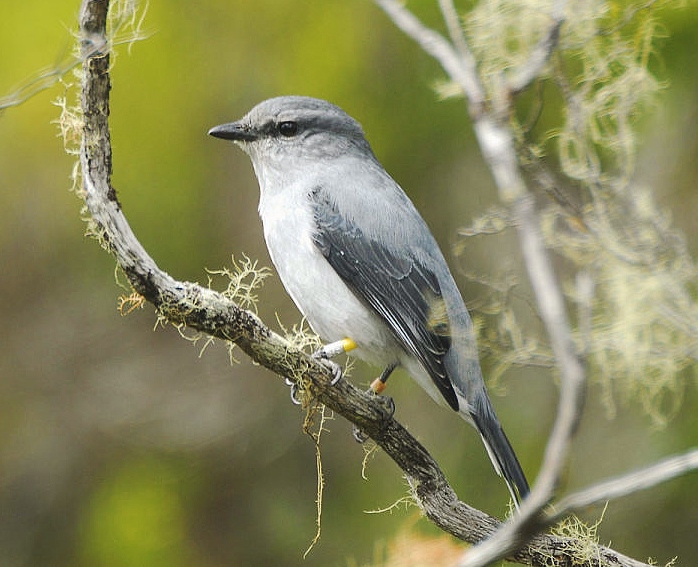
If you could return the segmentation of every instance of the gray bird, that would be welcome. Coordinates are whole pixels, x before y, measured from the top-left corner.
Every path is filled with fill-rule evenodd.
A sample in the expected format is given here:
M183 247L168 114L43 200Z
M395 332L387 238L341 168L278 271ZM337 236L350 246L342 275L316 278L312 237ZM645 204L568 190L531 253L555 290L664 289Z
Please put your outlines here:
M529 494L526 478L490 402L481 373L471 319L444 258L430 230L408 197L376 159L359 123L335 105L319 99L299 96L284 96L263 101L238 121L217 126L208 131L213 136L234 141L250 156L260 188L259 212L269 253L286 290L321 340L330 342L323 352L328 356L351 350L353 355L385 369L372 388L378 393L395 367L402 366L432 398L451 407L476 428L480 434L497 473L504 478L515 502Z

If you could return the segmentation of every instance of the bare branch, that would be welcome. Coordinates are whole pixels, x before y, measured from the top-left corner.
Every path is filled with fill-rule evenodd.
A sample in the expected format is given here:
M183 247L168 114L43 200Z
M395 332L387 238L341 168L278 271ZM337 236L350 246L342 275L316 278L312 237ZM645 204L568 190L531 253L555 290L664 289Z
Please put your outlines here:
M508 87L512 94L519 93L524 90L534 81L540 76L554 51L558 43L561 25L564 23L564 12L566 0L557 0L553 6L552 23L548 31L541 39L532 51L528 60L525 65L520 68L508 78Z
M652 487L698 469L698 448L686 453L669 458L642 469L596 484L584 490L569 495L560 500L554 507L554 512L548 515L547 520L549 524L556 523L564 517L569 514L592 505L632 494Z
M61 61L53 67L46 68L39 71L12 92L0 98L0 112L8 108L18 106L22 104L39 93L52 87L63 80L68 73L82 63L83 59L72 55Z
M472 110L477 110L481 104L484 104L485 96L484 90L478 78L476 62L466 45L466 50L459 55L450 43L438 33L422 24L399 0L374 0L381 7L401 30L416 41L424 50L438 61L450 77L461 86L469 101Z
M461 565L469 567L484 566L513 552L534 534L551 524L543 511L555 494L583 408L585 395L585 372L572 340L571 327L567 318L565 302L542 237L532 194L528 190L520 170L512 131L508 123L508 116L511 111L511 95L523 90L541 75L557 44L564 17L565 0L557 0L551 13L552 25L530 54L529 59L500 88L509 91L491 94L501 107L488 106L474 59L461 29L459 19L451 0L439 0L453 45L425 26L403 6L392 0L376 0L397 25L420 44L425 51L437 59L453 81L461 85L468 98L476 136L499 190L501 200L509 205L515 218L525 264L562 378L558 414L547 445L542 468L531 493L521 507L520 513L501 526L491 538L479 544L464 555ZM654 474L645 481L638 473L604 484L563 500L561 504L572 507L597 499L603 494L618 496L684 472L692 465L671 460L645 472ZM578 283L591 293L588 278L581 277ZM631 564L642 564L631 559Z
M541 514L554 495L564 466L567 461L570 445L583 408L585 384L584 371L575 351L563 299L541 236L533 205L533 199L530 195L515 201L513 208L519 223L517 227L523 254L542 318L550 336L551 344L561 372L561 390L557 416L547 446L539 475L528 498L522 503L519 514L515 515L507 522L489 539L479 544L465 554L460 565L464 567L484 566L504 557L517 549L533 535L546 526Z
M37 72L12 92L0 98L0 113L7 108L18 106L40 93L63 81L68 73L82 64L85 58L104 49L105 45L99 45L99 41L107 41L106 37L91 37L87 41L83 40L79 55L72 53L60 56L58 62L52 67L45 68ZM134 42L149 38L149 34L137 29L128 36L123 38L109 37L111 47L122 44L132 45ZM117 30L121 22L117 22L115 26Z
M462 58L470 59L475 66L475 60L471 52L464 34L460 18L454 6L453 0L439 0L439 5L449 32L449 35L453 44Z
M62 63L55 67L42 70L38 72L30 79L16 89L15 91L0 98L0 112L8 108L20 105L39 93L50 88L59 82L72 69L80 64L80 60L72 58L67 62Z

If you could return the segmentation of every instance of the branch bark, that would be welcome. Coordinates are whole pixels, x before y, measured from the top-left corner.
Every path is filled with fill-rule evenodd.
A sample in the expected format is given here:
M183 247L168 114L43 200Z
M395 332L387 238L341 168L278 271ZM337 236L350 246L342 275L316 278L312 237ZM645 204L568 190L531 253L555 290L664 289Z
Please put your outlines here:
M109 0L83 0L80 15L80 32L83 66L81 101L83 116L83 125L80 157L83 179L83 196L99 237L105 247L114 257L136 291L154 305L159 314L174 323L181 323L215 337L234 342L255 361L282 377L301 384L316 402L323 404L352 422L376 442L403 471L422 510L440 528L467 542L480 542L498 532L502 525L500 521L460 501L437 464L424 447L399 423L368 395L344 381L331 385L332 373L320 363L292 346L282 337L273 332L254 314L244 310L216 291L188 282L178 281L160 269L134 235L124 215L111 182L112 158L109 129L110 43L106 33L106 22ZM519 550L509 547L508 558L524 564L570 566L574 564L579 548L577 540L549 535L537 535ZM599 545L597 555L589 565L637 566L642 564Z

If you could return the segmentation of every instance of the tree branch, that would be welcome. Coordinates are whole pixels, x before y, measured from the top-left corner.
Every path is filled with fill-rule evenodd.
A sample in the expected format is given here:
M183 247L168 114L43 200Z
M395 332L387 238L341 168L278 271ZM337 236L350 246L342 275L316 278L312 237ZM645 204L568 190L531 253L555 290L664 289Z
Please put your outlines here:
M438 33L426 27L397 0L376 0L397 25L439 61L452 80L460 84L468 100L478 142L498 187L500 197L513 211L523 256L542 319L546 328L561 375L561 391L557 417L546 450L542 468L530 494L520 508L520 513L511 518L493 537L467 553L463 565L474 566L485 565L515 551L533 534L545 527L541 520L543 510L554 496L562 469L566 462L570 444L580 417L584 401L585 373L574 347L563 296L541 234L533 199L519 168L513 133L508 123L509 107L492 109L487 107L474 59L465 40L459 41L461 55ZM531 60L514 85L503 84L508 93L531 82L531 73L538 73L555 47L565 2L557 2L555 23L543 48L534 50ZM455 11L449 0L443 0L444 16L452 36L459 36L452 30ZM509 101L510 96L492 96L492 100Z
M508 77L508 85L512 94L520 93L530 86L542 73L558 43L560 30L564 21L564 9L566 4L566 0L557 0L553 6L551 15L552 23L547 32L540 40L531 53L525 65L518 69Z
M439 0L439 5L447 27L451 41L461 59L467 60L469 65L474 69L476 65L476 61L471 52L464 34L461 21L454 4L452 0Z
M668 458L652 465L624 475L598 483L588 488L566 496L554 505L554 511L547 516L546 521L550 524L554 524L573 512L586 508L592 505L632 494L639 491L644 490L698 469L698 448L682 454Z
M438 33L426 27L397 0L374 0L378 4L401 30L411 37L421 46L424 51L436 59L442 66L450 77L461 86L471 104L471 109L485 102L485 92L478 78L476 62L464 41L462 45L464 49L460 56L449 42Z

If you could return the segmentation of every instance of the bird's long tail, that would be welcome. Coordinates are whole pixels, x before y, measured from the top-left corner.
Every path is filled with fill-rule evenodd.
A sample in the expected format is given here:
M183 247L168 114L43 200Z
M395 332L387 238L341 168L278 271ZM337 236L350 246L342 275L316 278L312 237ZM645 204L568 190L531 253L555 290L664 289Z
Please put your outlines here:
M514 501L517 505L529 492L529 486L520 464L512 447L495 413L487 394L484 393L476 398L470 406L470 415L480 434L496 472L504 479Z

